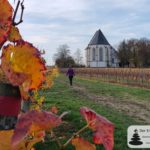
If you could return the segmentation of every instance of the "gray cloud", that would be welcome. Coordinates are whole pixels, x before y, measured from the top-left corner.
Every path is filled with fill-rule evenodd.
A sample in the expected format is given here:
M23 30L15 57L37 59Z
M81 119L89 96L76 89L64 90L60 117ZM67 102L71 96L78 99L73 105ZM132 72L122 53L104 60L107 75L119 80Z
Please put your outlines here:
M48 63L52 63L52 58L58 46L65 43L69 45L73 53L78 47L82 50L84 55L84 49L87 45L89 41L92 37L96 30L101 29L110 43L113 45L117 45L121 40L129 38L136 38L145 37L150 38L150 31L147 30L150 28L149 17L150 9L149 11L150 0L54 0L43 0L45 1L37 0L25 0L25 7L24 22L19 27L23 35L24 39L30 41L37 46L42 49L46 49L46 58ZM9 1L13 4L13 0Z

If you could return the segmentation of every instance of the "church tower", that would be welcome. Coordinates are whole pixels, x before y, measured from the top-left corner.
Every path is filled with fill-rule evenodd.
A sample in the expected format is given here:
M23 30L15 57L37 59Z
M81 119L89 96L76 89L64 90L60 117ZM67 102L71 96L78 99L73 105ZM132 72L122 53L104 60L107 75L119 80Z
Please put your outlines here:
M97 31L96 32L85 50L86 50L86 59L87 67L116 67L117 65L116 51L109 43L100 29Z

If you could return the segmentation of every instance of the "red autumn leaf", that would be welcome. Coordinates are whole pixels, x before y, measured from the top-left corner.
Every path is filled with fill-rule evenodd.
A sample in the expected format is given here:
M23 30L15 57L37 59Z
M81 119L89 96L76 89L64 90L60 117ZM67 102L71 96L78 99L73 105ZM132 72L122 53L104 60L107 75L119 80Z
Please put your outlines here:
M22 86L22 90L23 89L26 91L36 89L38 89L45 79L45 75L44 72L46 69L45 65L42 60L41 57L40 51L34 47L33 48L32 44L22 41L23 42L18 42L17 45L13 45L9 44L8 46L3 48L2 59L2 68L4 71L6 75L12 84L15 85ZM19 78L17 80L16 75L17 74ZM20 80L20 82L17 81Z
M9 41L13 42L17 42L21 40L22 40L22 36L21 36L18 28L14 26L11 26L11 28L8 38Z
M40 131L49 130L55 127L60 125L62 122L61 117L58 116L50 112L42 111L38 111L32 110L32 111L25 113L20 116L15 129L14 134L12 138L12 143L13 147L15 147L20 143L23 141L26 136Z
M112 150L114 146L114 127L113 123L112 123L104 117L98 114L92 110L86 107L82 107L80 110L81 115L82 115L87 122L89 126L89 128L91 128L94 132L93 136L93 140L95 144L103 144L106 150Z
M89 111L89 108L85 107L82 107L80 110L81 116L82 114L85 120L86 120L89 125L90 128L94 129L95 127L95 125L97 117L96 113L93 113L93 111Z
M82 138L78 137L73 139L72 140L72 145L74 145L76 149L77 150L96 150L96 149L95 145L90 143Z
M7 37L9 33L12 22L12 16L13 10L11 6L8 1L9 0L0 0L0 48L7 39Z
M38 138L45 137L46 133L45 135L45 131L41 131L37 133L36 136Z
M58 108L56 106L52 106L50 111L55 114L59 113L58 112Z
M94 132L93 136L93 140L95 144L103 144L101 136L99 132Z

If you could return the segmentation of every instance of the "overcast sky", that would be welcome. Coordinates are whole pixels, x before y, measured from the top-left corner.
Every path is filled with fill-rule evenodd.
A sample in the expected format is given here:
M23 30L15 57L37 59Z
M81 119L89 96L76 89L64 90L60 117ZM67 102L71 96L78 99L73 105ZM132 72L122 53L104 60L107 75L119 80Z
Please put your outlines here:
M72 54L79 48L85 56L85 52L84 50L88 44L95 32L99 29L101 29L107 39L112 46L117 47L118 43L124 39L135 38L139 38L143 37L150 38L150 0L25 0L24 5L25 5L24 22L18 26L24 39L32 43L40 49L46 49L45 59L49 65L53 64L53 56L57 51L58 45L66 44L69 46ZM9 0L14 7L14 0Z

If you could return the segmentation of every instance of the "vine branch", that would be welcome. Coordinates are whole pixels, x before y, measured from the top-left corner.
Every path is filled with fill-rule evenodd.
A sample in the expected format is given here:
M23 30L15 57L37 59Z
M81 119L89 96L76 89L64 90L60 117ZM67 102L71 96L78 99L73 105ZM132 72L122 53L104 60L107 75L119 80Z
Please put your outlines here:
M62 148L62 145L60 141L59 142L59 137L58 139L52 130L51 133L54 138L54 139L57 143L60 149Z
M14 14L12 21L12 23L14 26L18 25L23 22L23 18L24 8L25 8L23 2L24 4L24 0L21 2L19 1L21 0L18 0L17 5L15 9ZM21 6L21 11L20 20L17 22L15 22L16 17L18 12L19 6Z
M73 138L80 134L82 132L89 127L89 124L87 124L87 125L80 129L80 130L73 134L71 138L69 139L68 140L62 147L63 150L70 142L71 142Z

